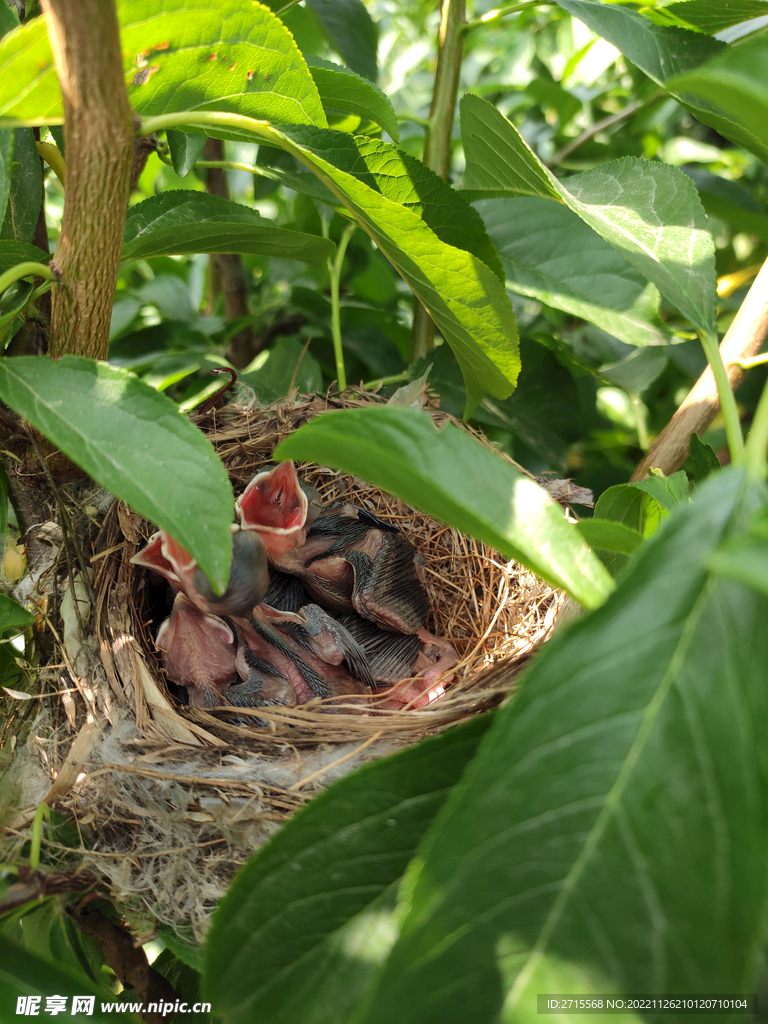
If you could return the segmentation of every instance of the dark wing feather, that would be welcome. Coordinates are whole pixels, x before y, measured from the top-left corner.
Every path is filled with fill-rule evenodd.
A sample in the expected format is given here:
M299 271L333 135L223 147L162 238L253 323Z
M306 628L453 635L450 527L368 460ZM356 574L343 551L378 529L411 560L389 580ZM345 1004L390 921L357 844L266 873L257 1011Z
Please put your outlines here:
M399 534L384 536L380 552L376 559L372 560L362 552L347 552L345 557L355 570L355 586L352 597L352 603L359 614L377 623L384 628L406 633L416 633L424 624L428 611L428 604L425 590L417 574L414 561L415 553L409 542Z

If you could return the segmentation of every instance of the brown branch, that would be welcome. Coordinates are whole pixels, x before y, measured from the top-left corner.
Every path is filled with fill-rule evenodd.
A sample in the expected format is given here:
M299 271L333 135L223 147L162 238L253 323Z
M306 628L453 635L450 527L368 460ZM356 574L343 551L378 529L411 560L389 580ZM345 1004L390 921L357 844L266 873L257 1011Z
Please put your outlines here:
M223 295L226 320L230 323L249 315L248 286L242 258L236 254L211 254L209 271L211 303L212 307L219 293ZM255 345L252 327L248 326L240 330L230 338L226 352L227 358L239 369L245 368L260 350ZM230 199L225 168L212 167L207 170L206 188L209 193L226 199ZM216 139L208 138L201 153L205 160L223 161L225 157L223 141Z
M53 296L50 353L54 357L72 353L105 360L108 352L110 318L118 270L129 192L129 177L133 153L134 121L125 84L114 0L42 0L64 103L67 171L62 229L54 260L63 277Z
M691 436L694 432L701 436L711 424L720 408L715 382L711 369L707 367L663 430L654 441L630 478L634 481L644 479L653 467L660 469L667 475L679 469L687 458ZM747 372L736 364L757 354L768 334L768 260L766 260L721 342L720 350L732 389L736 388Z
M450 173L452 134L460 72L462 62L465 19L465 0L441 0L441 13L438 37L438 59L424 148L423 162L447 182ZM423 305L414 298L414 315L411 336L411 359L415 360L433 348L435 325Z

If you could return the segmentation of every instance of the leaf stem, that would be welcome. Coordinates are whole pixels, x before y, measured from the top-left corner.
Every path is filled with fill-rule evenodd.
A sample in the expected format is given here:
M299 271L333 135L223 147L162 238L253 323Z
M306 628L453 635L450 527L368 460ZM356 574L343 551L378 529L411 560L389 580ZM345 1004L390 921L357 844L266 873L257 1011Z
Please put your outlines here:
M56 280L55 275L49 266L37 262L27 261L12 267L0 276L0 294L14 283L24 277L33 276L43 277L51 281Z
M744 443L738 410L735 398L721 354L716 335L701 332L700 337L703 349L714 376L720 404L725 421L726 436L732 463L737 464L743 461L744 453Z
M407 370L402 372L368 382L363 385L364 390L369 391L389 384L400 383L405 383L410 379Z
M32 824L31 841L29 859L31 869L35 871L38 869L40 861L41 840L42 832L42 823L44 818L50 823L50 809L47 803L43 801L37 806Z
M746 446L746 461L748 474L757 480L765 478L768 468L767 454L768 450L768 380L763 389L748 436Z
M346 389L347 384L340 324L340 280L343 261L349 241L357 226L353 223L344 226L333 260L328 259L328 265L331 287L331 327L338 385L341 391Z
M509 15L518 13L529 8L537 6L551 6L549 0L521 0L521 2L512 4L486 12L481 18L471 22L465 23L461 31L465 34L477 28L492 24Z
M647 426L644 407L639 394L633 391L630 397L638 438L640 448L644 451L648 449L650 441Z

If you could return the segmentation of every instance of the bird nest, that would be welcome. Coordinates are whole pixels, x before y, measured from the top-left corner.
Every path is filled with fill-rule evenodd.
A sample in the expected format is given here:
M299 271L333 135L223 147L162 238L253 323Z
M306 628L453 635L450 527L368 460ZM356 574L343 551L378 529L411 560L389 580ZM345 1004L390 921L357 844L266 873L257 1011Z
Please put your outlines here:
M241 724L248 713L187 707L182 689L168 684L154 640L160 620L168 614L166 590L130 561L155 528L118 501L88 500L76 531L90 568L73 576L73 556L60 555L51 572L63 590L54 655L38 677L43 688L58 694L38 716L26 739L27 766L20 804L28 808L45 798L74 819L82 838L80 848L52 843L67 864L91 878L139 920L162 923L200 939L212 909L236 869L288 817L317 792L353 768L491 708L510 693L522 662L551 631L563 597L519 564L508 561L483 544L424 515L383 491L327 467L299 465L300 476L318 489L325 502L346 499L397 525L421 556L430 610L427 629L451 643L460 657L445 692L424 706L394 709L381 694L368 697L366 710L336 702L332 714L320 698L299 706L260 707L248 725ZM230 473L236 495L271 457L277 443L307 420L330 409L359 407L381 399L350 390L341 396L308 396L249 412L233 404L199 421ZM30 816L21 814L8 834L23 836ZM449 417L432 410L438 426Z

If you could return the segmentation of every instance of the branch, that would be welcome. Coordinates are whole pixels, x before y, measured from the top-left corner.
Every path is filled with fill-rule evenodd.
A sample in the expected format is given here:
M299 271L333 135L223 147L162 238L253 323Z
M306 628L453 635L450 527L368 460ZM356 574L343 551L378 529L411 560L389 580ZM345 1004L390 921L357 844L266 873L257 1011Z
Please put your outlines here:
M667 476L680 468L687 458L691 435L696 432L700 437L713 421L720 408L715 380L711 368L707 367L671 419L653 443L631 477L632 481L644 479L649 474L651 467L661 469ZM720 351L731 387L734 391L746 373L739 363L757 354L768 334L768 260L765 261L720 345Z
M447 182L450 170L452 133L463 51L465 0L441 0L441 14L438 39L438 60L424 149L423 163ZM414 316L411 338L411 359L415 360L433 348L434 324L421 303L414 299Z
M114 0L42 0L64 104L67 165L64 217L54 262L63 279L53 295L50 354L55 357L70 353L105 359L108 353L109 327L129 194L129 177L133 152L134 120L125 85L117 19Z

